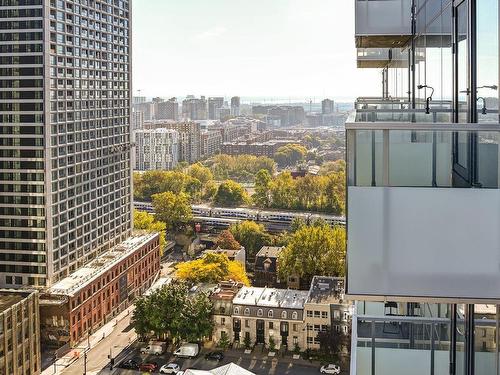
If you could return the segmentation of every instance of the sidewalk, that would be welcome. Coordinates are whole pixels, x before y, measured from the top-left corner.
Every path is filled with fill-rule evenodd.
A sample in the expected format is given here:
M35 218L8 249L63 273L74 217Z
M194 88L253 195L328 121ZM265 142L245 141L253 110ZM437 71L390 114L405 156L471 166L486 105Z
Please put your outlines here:
M91 351L97 344L111 333L112 333L117 323L133 312L134 306L132 305L113 319L101 327L88 338L83 339L76 347L72 349L63 357L58 359L55 363L55 368L53 363L42 372L41 375L56 375L61 373L65 369L84 355L84 351L87 350Z

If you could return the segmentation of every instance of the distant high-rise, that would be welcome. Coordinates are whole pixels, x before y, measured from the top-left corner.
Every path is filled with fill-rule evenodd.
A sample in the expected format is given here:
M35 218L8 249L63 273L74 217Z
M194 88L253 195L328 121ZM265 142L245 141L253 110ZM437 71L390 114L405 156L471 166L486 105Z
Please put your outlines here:
M184 120L207 120L207 102L204 96L199 99L195 98L190 95L183 100L182 105L182 116Z
M231 115L234 116L239 116L240 114L240 97L236 96L231 98Z
M322 104L322 114L330 114L335 112L334 105L334 101L330 99L325 99L321 102Z
M144 96L134 96L133 99L132 104L141 104L146 102L146 97Z
M135 104L133 106L133 110L135 111L139 111L143 112L144 121L149 121L154 120L154 118L155 110L154 112L155 107L154 103L150 102L145 102L141 103Z
M135 132L136 155L135 160L135 169L140 171L153 170L171 170L177 166L179 154L179 134L176 130L163 128L155 129L142 129Z
M176 98L174 97L166 101L161 102L156 104L155 119L158 120L171 120L178 121L178 111L179 105Z
M195 162L200 159L201 153L201 124L191 121L184 121L182 122L159 122L147 125L150 128L164 128L176 130L179 134L179 161L185 161L191 163Z
M209 97L208 100L208 118L212 120L216 120L217 118L217 111L218 109L223 107L224 105L224 98L222 97Z
M131 104L130 23L129 1L72 1L12 0L0 2L1 44L0 84L2 93L1 114L2 133L0 145L2 169L0 187L0 286L46 286L75 271L83 265L128 237L131 232L131 189L130 108Z
M144 113L143 111L135 110L132 113L131 122L132 126L132 130L142 129L144 124Z

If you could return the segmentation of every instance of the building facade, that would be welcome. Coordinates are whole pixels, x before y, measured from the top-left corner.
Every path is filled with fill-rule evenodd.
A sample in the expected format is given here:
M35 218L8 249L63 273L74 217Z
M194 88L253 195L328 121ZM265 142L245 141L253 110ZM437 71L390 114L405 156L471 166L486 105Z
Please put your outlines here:
M166 101L161 102L156 104L155 113L156 113L155 120L171 120L178 121L179 117L178 109L179 111L179 105L176 98L174 97Z
M39 296L37 291L17 291L10 289L8 290L0 290L0 374L33 375L41 374L40 324L39 317Z
M331 114L335 112L334 103L334 101L330 99L326 98L327 99L322 100L321 104L322 106L322 114Z
M135 132L135 169L140 171L153 170L171 170L177 167L179 155L179 134L176 130L170 129L159 128L148 130L139 130Z
M132 130L134 130L143 129L144 125L144 112L138 110L134 110L132 111L131 122Z
M160 247L158 234L146 234L138 232L112 250L96 259L70 276L53 285L40 299L41 340L44 346L56 348L65 346L69 348L77 345L81 340L94 332L121 312L132 305L135 299L143 294L153 283L159 274L160 268Z
M215 291L209 296L213 304L213 313L212 311L214 326L212 340L219 343L225 334L230 343L234 340L239 341L239 337L234 337L232 318L233 304L232 302L235 296L243 285L240 283L230 281L228 282L221 282Z
M213 120L215 120L220 119L220 115L218 118L218 110L224 106L224 98L222 97L209 97L208 100L208 119Z
M216 154L220 152L222 144L222 135L221 131L217 130L209 130L201 132L200 145L201 149L200 158L207 158Z
M271 287L275 288L279 287L286 286L286 281L283 285L279 280L278 273L278 258L280 253L285 247L263 246L255 256L253 285L259 287Z
M182 118L184 121L189 120L193 121L200 120L205 120L208 118L207 107L207 101L203 95L200 99L195 98L189 95L187 98L183 100L182 105Z
M3 130L0 145L2 159L0 217L0 286L51 285L127 237L131 230L131 182L130 117L131 95L130 88L131 64L129 60L130 48L130 16L129 1L75 3L71 1L53 1L31 0L26 2L6 1L0 5L3 45L0 55L5 65L0 68L2 93L1 120Z
M236 117L240 115L240 105L241 105L240 101L240 97L236 96L235 96L231 98L231 115Z

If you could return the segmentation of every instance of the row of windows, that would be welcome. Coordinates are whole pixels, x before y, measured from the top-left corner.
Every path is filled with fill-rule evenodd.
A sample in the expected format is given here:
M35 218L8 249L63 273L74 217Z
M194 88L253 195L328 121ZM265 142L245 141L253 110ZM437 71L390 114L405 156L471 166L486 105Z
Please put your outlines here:
M15 41L13 42L20 41L39 41L43 40L43 33L41 32L17 32L13 33L0 33L0 41Z
M281 319L288 319L288 312L284 309L281 313ZM274 311L270 309L269 311L268 309L267 317L269 318L273 318L274 316ZM298 319L298 314L295 310L291 315L291 319L295 320ZM262 318L263 314L264 316L263 309L258 309L257 312L257 316ZM250 308L245 308L243 314L246 316L250 316ZM234 314L240 314L240 308L238 307L234 307Z
M43 76L43 68L39 67L33 68L35 67L16 67L14 68L0 68L0 76L15 76L13 77L22 76Z
M0 12L0 18L5 18L26 17L42 17L42 9L40 8L31 8L29 9L1 9Z
M0 0L0 6L23 6L38 5L42 5L42 0Z
M328 318L328 312L326 311L317 311L307 310L306 313L307 317L322 318Z
M17 64L43 64L43 56L0 56L0 65ZM21 52L19 53L36 52L42 52L42 45L40 44L38 45L22 44L15 47L11 45L0 45L0 53L14 53Z
M0 134L11 134L18 135L16 134L33 135L42 135L44 130L44 126L19 126L15 125L9 126L11 124L3 124L3 125L0 129ZM31 151L32 153L35 151Z
M0 261L26 262L27 264L28 262L35 263L43 263L47 260L46 259L45 255L27 254L20 254L4 253L0 253Z
M0 252L2 249L9 250L18 250L33 251L44 252L45 250L45 244L43 243L33 243L25 242L27 243L18 242L14 242L0 241Z
M22 204L39 205L43 205L44 203L44 197L42 196L2 196L4 195L0 196L0 204Z
M19 91L14 90L10 91L0 91L0 99L4 100L13 99L43 99L43 91L39 90L35 91Z
M19 79L15 78L17 79L4 79L0 80L0 88L43 88L43 79ZM0 35L2 35L1 32Z
M40 228L45 228L45 220L39 219L41 220L27 219L14 219L8 218L10 219L0 219L0 226L3 227L19 227Z
M0 238L7 239L16 239L37 240L41 240L45 239L45 232L39 231L27 231L15 230L11 231L7 230L0 230Z
M43 103L0 103L0 111L4 111L23 112L43 111L44 110L43 105Z
M0 265L0 272L18 273L31 274L45 274L46 272L46 267L44 266L29 266L13 265L7 264L9 265L1 264Z
M42 193L44 192L44 188L43 184L32 185L30 184L0 184L0 192L26 193ZM3 150L6 151L8 150Z
M36 216L43 217L45 214L45 210L42 208L29 208L7 207L0 207L0 215L15 216ZM0 243L0 247L1 249L1 245Z
M0 21L0 29L3 30L7 30L20 29L18 30L27 29L42 29L43 25L41 20L37 21Z
M0 138L0 146L12 147L15 146L43 146L44 142L43 143L43 138ZM0 118L2 117L0 114ZM30 181L29 179L26 181ZM35 181L37 180L32 180Z

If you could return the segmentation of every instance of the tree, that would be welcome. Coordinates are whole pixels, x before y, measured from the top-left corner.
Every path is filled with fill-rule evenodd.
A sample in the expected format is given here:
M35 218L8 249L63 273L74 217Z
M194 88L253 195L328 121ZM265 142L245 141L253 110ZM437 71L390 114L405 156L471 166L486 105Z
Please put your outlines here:
M160 240L160 251L162 255L165 248L166 242L166 224L160 221L156 221L155 216L146 212L134 210L134 229L143 230L150 232L158 232Z
M180 263L177 267L176 275L179 279L195 283L203 282L214 283L231 280L241 282L249 286L249 281L247 277L242 264L237 261L230 261L225 254L217 253L206 253L200 258L192 261Z
M289 209L293 207L295 199L295 183L289 171L284 172L277 176L271 184L271 188L272 206L278 208Z
M337 356L342 353L344 349L349 349L350 345L350 340L349 336L345 334L342 330L338 332L334 331L331 326L328 326L326 331L322 331L318 332L317 337L320 345L320 349L324 354Z
M144 298L139 298L136 302L131 321L132 325L133 325L138 336L142 338L146 337L148 333L152 331L148 316L149 308L148 303L148 299Z
M270 352L274 352L276 348L276 344L274 339L273 336L270 336L269 339L268 347Z
M298 162L303 161L307 153L307 149L303 146L298 144L290 144L283 146L279 147L273 157L278 164L283 167L296 165Z
M210 169L204 166L200 163L195 163L188 168L188 175L198 180L203 184L205 184L209 181L213 180L214 176Z
M207 337L211 336L213 328L212 311L212 304L207 294L203 293L199 293L194 296L194 298L188 298L186 304L182 310L182 315L180 321L181 323L179 327L179 336L184 340L193 342L196 341L200 341Z
M314 275L335 276L344 276L344 269L346 238L345 229L341 227L336 227L332 228L327 225L320 226L305 226L296 231L292 236L288 244L279 255L278 261L280 278L285 280L290 276L296 275L300 277L303 282L309 284Z
M253 203L259 207L269 207L270 203L270 197L271 199L270 193L271 187L272 177L268 170L262 169L255 175L255 192L252 197Z
M214 199L215 195L217 194L218 186L216 182L214 181L209 181L205 184L202 198L205 200L210 200Z
M267 233L263 225L257 223L253 221L243 221L243 222L232 225L229 230L237 241L243 246L245 247L247 259L253 259L262 246L270 245L272 241L272 237Z
M292 221L290 228L291 232L295 232L305 226L306 226L306 224L305 220L301 217L295 217Z
M152 195L153 205L157 219L166 223L168 228L175 231L182 229L192 220L192 213L188 195L184 193L175 194L171 192L165 192L163 193Z
M216 239L215 243L215 247L218 247L222 249L231 250L237 250L241 248L241 244L237 241L230 230L223 230L218 236Z
M228 336L226 332L224 331L221 332L221 337L218 343L218 347L222 348L223 349L227 349L230 345L230 341Z
M262 156L259 157L251 155L239 155L233 156L223 154L215 156L207 162L207 164L213 173L215 178L218 180L232 179L237 181L252 182L255 176L259 170L264 169L268 171L271 175L275 172L276 164L272 159Z
M222 206L237 206L248 203L248 195L242 185L234 181L230 180L227 180L219 185L217 192L214 199L215 203Z

